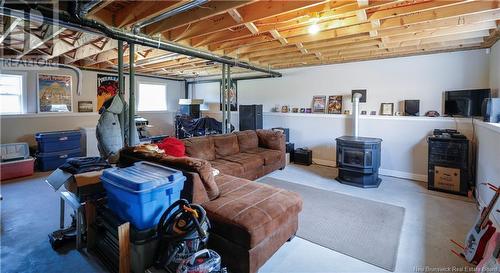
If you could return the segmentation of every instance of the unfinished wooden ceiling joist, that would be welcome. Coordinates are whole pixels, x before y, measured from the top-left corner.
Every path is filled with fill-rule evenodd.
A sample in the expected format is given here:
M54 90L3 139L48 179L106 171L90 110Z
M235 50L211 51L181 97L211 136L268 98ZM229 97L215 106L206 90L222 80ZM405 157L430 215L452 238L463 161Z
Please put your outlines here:
M402 0L282 1L230 0L226 1L212 0L192 9L143 27L141 31L156 38L187 45L274 69L337 63L491 47L500 37L500 0L416 0L406 1ZM117 64L117 41L102 36L24 21L18 18L6 17L1 19L1 31L0 39L2 52L14 58L41 58L93 69L115 69ZM150 48L138 46L135 56L137 72L185 78L221 74L220 65L209 61ZM111 26L130 30L133 26L183 5L190 0L174 1L117 1L107 0L94 7L87 16ZM245 72L245 69L233 68L234 73ZM124 56L129 56L127 43L125 46ZM27 43L25 37L31 37Z

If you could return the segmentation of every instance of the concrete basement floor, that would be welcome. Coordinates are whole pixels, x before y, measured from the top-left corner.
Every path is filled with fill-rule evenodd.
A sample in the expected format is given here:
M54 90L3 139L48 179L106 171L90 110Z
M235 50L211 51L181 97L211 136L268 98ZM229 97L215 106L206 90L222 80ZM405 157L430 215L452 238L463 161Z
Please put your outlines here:
M382 177L383 181L378 189L364 189L343 185L335 181L337 170L333 168L315 165L310 166L290 165L283 171L276 171L268 176L305 185L405 207L406 211L400 243L396 268L396 272L422 272L421 267L428 266L427 271L437 268L453 270L459 272L468 265L449 251L453 246L448 239L455 239L461 242L478 214L475 203L468 198L426 190L425 183L390 177ZM32 177L14 180L9 183L1 185L1 194L4 198L1 202L1 255L0 272L105 272L96 259L70 248L57 252L53 251L49 244L47 234L58 228L59 214L59 195L42 181L49 173L39 173ZM261 268L260 273L313 272L389 272L385 270L296 237L295 239L281 247L275 255Z

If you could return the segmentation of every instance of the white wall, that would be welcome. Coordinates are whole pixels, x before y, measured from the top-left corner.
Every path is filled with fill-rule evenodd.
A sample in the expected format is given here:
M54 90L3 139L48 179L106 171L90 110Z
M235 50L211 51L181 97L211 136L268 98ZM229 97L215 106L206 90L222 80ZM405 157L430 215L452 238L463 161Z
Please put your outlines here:
M500 42L498 42L492 46L490 54L490 76L489 74L490 82L490 88L494 91L496 91L496 94L500 96L500 91L499 93L500 87Z
M491 124L477 121L475 129L476 141L476 154L477 158L476 167L476 196L481 206L486 206L492 198L494 194L486 185L482 184L488 182L500 187L500 124ZM498 42L491 48L490 57L490 87L495 94L500 95L499 91L500 87L500 42ZM500 227L500 214L493 212L492 217L495 221L498 227ZM498 201L495 209L500 209L500 204Z
M443 94L445 90L476 88L486 88L490 85L489 78L489 55L483 50L468 51L436 54L340 64L282 70L283 78L275 78L238 81L238 104L264 104L264 128L289 127L291 141L298 147L307 146L313 150L313 157L318 163L331 164L335 161L335 137L351 134L351 119L343 115L311 114L284 114L267 112L277 105L288 105L292 107L311 107L313 95L344 95L344 109L351 109L350 94L352 89L367 89L367 103L361 104L361 110L379 112L381 102L395 102L395 111L399 111L398 102L405 99L420 99L420 115L431 109L442 112ZM470 119L394 117L367 116L361 117L360 135L383 138L382 167L384 173L421 180L426 180L427 159L426 138L434 128L456 128L471 137L472 128ZM202 98L210 104L211 116L220 117L219 108L219 84L215 83L195 84L192 89L193 98ZM233 112L232 123L238 129L238 114Z
M68 69L56 69L58 70L40 71L25 71L27 78L27 114L23 115L4 115L0 116L1 131L1 143L18 142L27 142L31 145L35 145L34 133L42 131L69 130L96 126L98 118L97 109L94 109L95 113L78 113L78 101L93 101L94 108L96 108L97 100L97 74L113 74L104 72L82 71L82 88L80 96L77 93L77 82L76 73ZM73 109L74 113L56 113L36 114L37 108L37 72L56 75L64 74L72 76L73 104ZM136 76L136 82L143 81L165 83L167 86L167 105L168 111L164 112L139 112L140 115L150 120L151 124L155 126L151 131L156 134L173 134L174 114L178 108L178 99L184 97L184 82L140 76ZM125 86L126 94L126 98L128 98L128 76L126 76ZM3 70L2 73L8 73L10 70Z
M487 187L487 185L481 184L488 182L500 187L500 124L494 124L477 121L475 129L476 137L476 153L477 157L476 168L476 195L481 206L486 206L494 195L494 192ZM500 224L500 215L494 211L491 214L498 224ZM497 203L496 209L500 209L500 202Z
M476 88L487 88L489 84L489 56L482 50L456 52L359 62L282 70L283 78L274 78L238 81L238 104L264 104L264 111L269 111L276 105L288 105L292 107L311 107L313 95L344 95L344 109L351 109L350 96L352 89L367 89L367 103L361 104L361 109L369 112L373 110L379 112L381 102L396 103L405 99L419 99L421 104L421 115L430 110L436 110L442 113L442 97L445 90ZM218 110L215 104L219 102L219 83L214 83L194 85L193 94L195 98L203 98L206 102L215 105L210 110Z

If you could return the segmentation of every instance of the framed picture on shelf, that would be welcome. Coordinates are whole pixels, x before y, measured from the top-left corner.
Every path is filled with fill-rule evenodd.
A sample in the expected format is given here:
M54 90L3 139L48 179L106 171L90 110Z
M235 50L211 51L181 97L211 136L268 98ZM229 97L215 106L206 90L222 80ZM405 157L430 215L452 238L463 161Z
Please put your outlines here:
M93 102L91 101L78 101L78 112L93 112Z
M382 103L381 106L380 114L382 115L386 115L391 116L394 114L394 103Z
M341 114L342 112L342 96L329 96L328 103L328 113L331 114Z
M38 102L38 112L43 113L73 112L72 105L72 77L68 75L56 75L38 74L37 90Z
M363 110L362 112L361 110L361 115L367 115L367 111Z
M376 111L372 111L371 110L370 115L376 115Z
M281 109L281 112L284 113L288 113L289 111L289 106L287 105L283 105Z
M355 89L357 90L352 90L352 94L351 101L354 102L353 98L355 93L357 93L361 94L361 98L359 100L360 103L366 103L367 99L367 90L365 89Z
M317 113L325 113L326 105L326 96L314 96L313 99L313 103L312 112Z

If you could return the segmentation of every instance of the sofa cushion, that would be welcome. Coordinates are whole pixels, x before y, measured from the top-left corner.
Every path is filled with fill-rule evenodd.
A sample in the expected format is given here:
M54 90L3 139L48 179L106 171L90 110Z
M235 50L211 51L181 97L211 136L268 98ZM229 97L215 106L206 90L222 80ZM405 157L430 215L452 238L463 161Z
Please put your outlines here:
M239 153L237 154L223 157L222 159L224 160L233 162L238 163L243 166L245 172L250 172L256 169L260 168L264 165L264 161L263 157L260 156L255 154L243 153Z
M280 150L284 152L286 148L285 147L286 143L285 142L285 136L281 131L277 131L258 129L260 130L256 130L259 141L259 146L265 148L275 150Z
M250 154L256 155L260 157L264 160L264 165L270 165L281 160L281 158L285 156L282 151L269 149L258 147L260 148L253 149L245 152L245 153Z
M221 135L211 136L210 138L213 140L215 147L216 158L219 158L227 156L236 154L240 152L239 150L238 139L236 135L234 134L224 134L226 135Z
M220 171L220 173L225 174L237 176L241 177L244 176L245 171L243 165L242 165L238 163L229 161L222 159L217 159L210 161L211 166L216 169Z
M212 225L211 232L222 235L227 239L238 245L251 249L270 236L280 227L284 224L288 223L290 218L295 217L302 210L302 200L298 194L282 189L236 177L227 175L220 175L215 178L221 192L219 198L202 204L206 211Z
M240 152L244 152L248 150L254 149L258 147L259 143L258 137L256 132L252 130L248 130L244 131L240 131L233 133L237 135L240 151Z
M202 159L207 160L213 160L216 158L215 151L215 146L212 138L203 136L201 137L194 137L181 140L185 143L185 151L188 156Z

